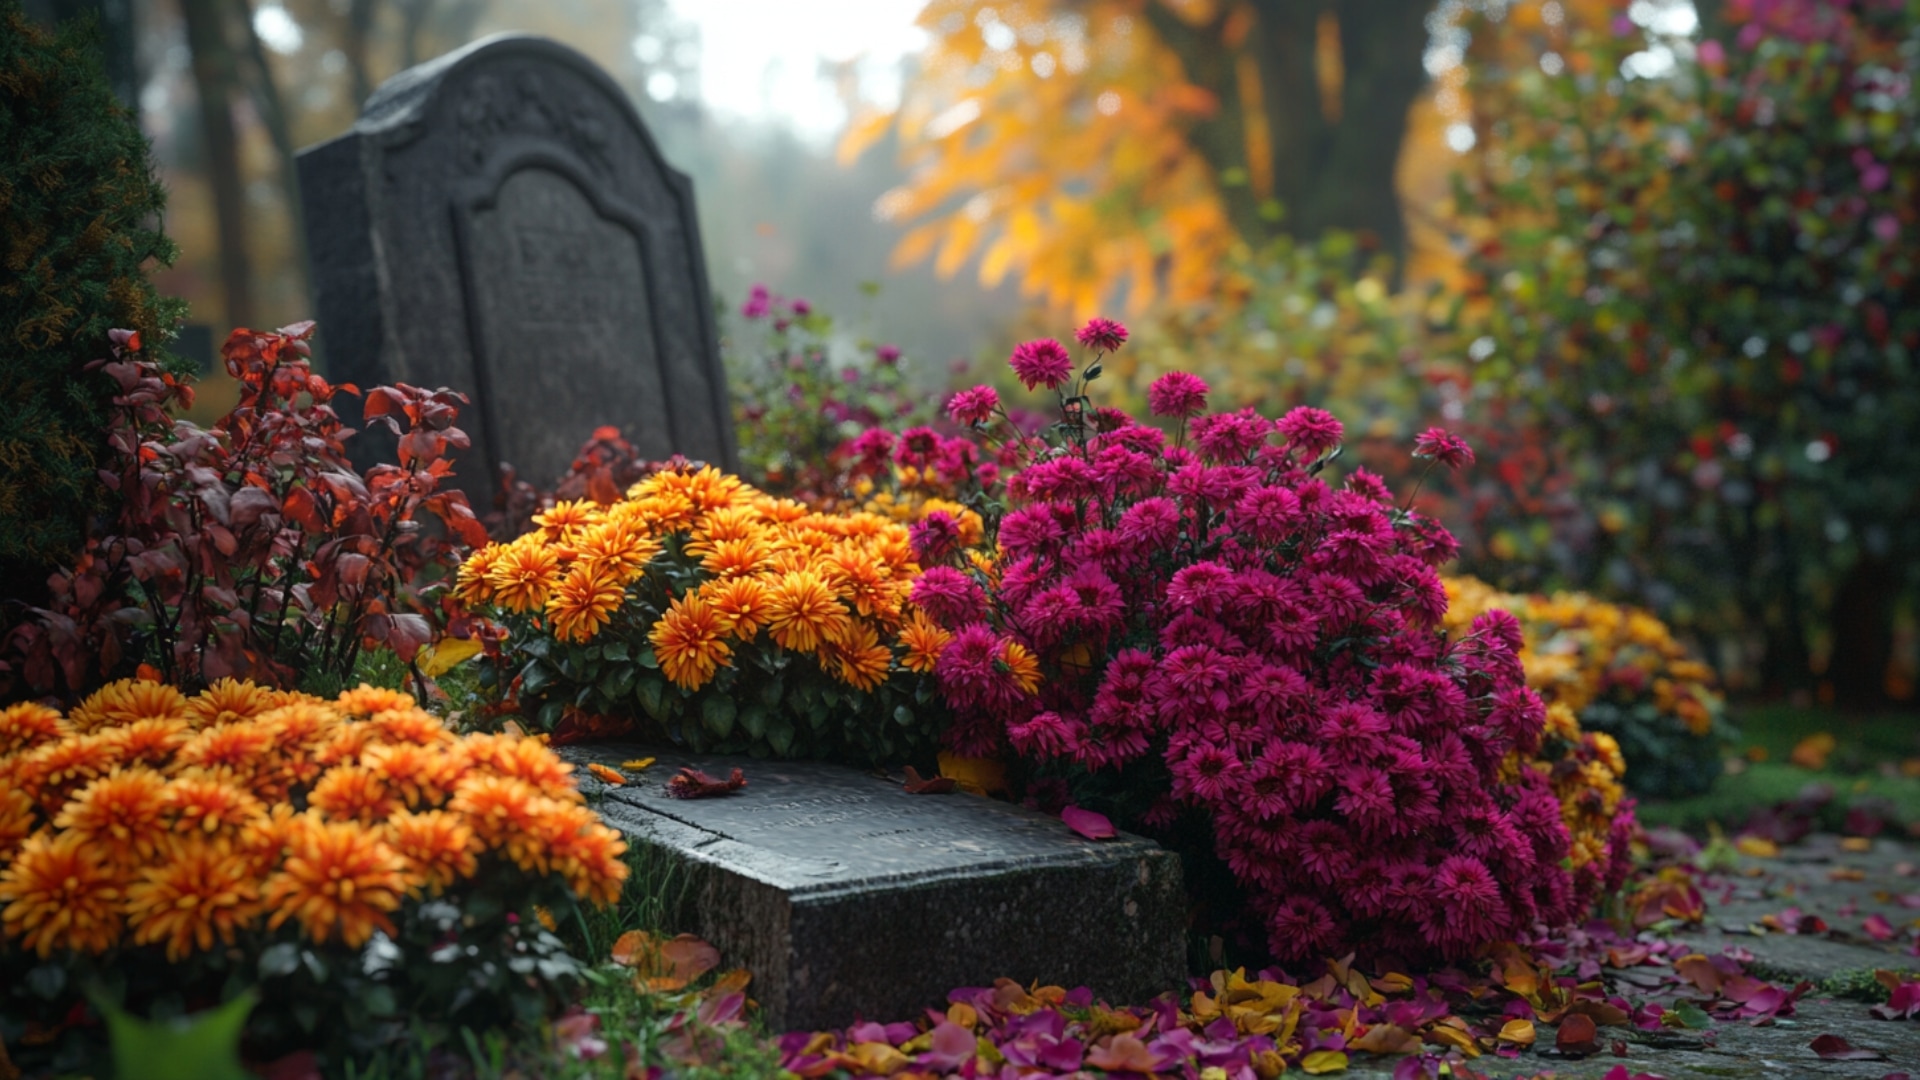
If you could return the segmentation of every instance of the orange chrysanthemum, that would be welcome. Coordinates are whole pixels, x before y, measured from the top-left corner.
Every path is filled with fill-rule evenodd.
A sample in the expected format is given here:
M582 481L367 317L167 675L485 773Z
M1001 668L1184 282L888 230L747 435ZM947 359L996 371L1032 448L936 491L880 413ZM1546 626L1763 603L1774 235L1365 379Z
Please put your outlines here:
M166 804L174 819L176 831L214 833L227 829L239 829L265 810L263 804L249 792L218 776L196 771L171 779L166 788Z
M851 542L843 542L835 548L823 564L829 584L842 599L852 604L861 616L890 618L896 614L902 597L894 585L891 571L867 550Z
M127 888L126 918L136 944L164 943L168 960L179 964L196 951L212 950L216 941L231 946L237 933L261 914L262 907L253 862L229 840L196 835L170 840L164 861L143 871L140 879Z
M174 761L175 754L191 738L193 733L188 721L183 719L145 719L117 728L109 729L104 733L112 742L123 764L141 764L164 769Z
M387 914L400 907L406 888L406 867L401 857L377 833L357 823L308 820L291 831L288 855L281 869L267 880L265 902L274 911L268 927L275 930L290 919L297 919L309 940L321 945L337 937L347 948L357 948L370 939L376 927L391 935L397 933Z
M822 651L823 668L830 662L829 672L839 680L860 690L871 690L887 679L892 665L892 652L879 643L877 632L871 625L855 620L841 642L828 644Z
M222 678L214 682L205 690L187 702L188 715L196 728L254 719L277 705L276 696L271 689L251 683Z
M123 925L120 908L123 891L121 873L81 834L43 830L27 840L0 874L0 928L23 948L34 952L44 959L65 948L98 955L118 941Z
M710 511L692 533L692 542L686 547L689 554L702 555L711 550L714 543L762 536L766 530L766 525L757 510L752 506L736 505Z
M170 832L167 819L166 778L150 768L117 769L106 776L92 781L69 801L54 820L53 826L82 836L115 862L128 867L150 859Z
M549 596L545 608L554 636L561 641L584 643L591 641L601 628L608 624L625 599L624 587L612 568L589 566L584 562L575 565Z
M398 813L385 824L388 842L406 864L409 881L415 888L424 888L437 896L457 881L472 877L477 872L480 843L472 828L457 815L440 810L432 810L421 813Z
M581 565L593 569L623 587L640 577L646 566L660 550L660 544L627 522L610 521L586 530L579 538L576 547L576 572Z
M488 578L505 545L489 544L469 555L462 563L457 573L453 595L462 604L473 606L491 602L493 598L493 589Z
M534 828L538 835L538 848L547 861L548 868L564 877L575 893L583 899L603 897L617 899L626 873L623 855L627 846L616 831L606 826L592 810L583 806L554 805L536 817Z
M906 651L901 665L911 671L924 674L933 671L941 654L952 639L952 634L932 621L924 612L915 610L899 633L899 639Z
M741 538L718 540L706 548L701 566L708 573L721 579L741 577L761 572L770 564L772 553L763 537L749 536Z
M558 800L576 802L582 800L573 775L573 766L563 760L548 746L536 740L528 738L498 737L499 741L492 745L487 769L496 775L522 780L536 788L541 795Z
M701 586L698 594L728 621L730 634L743 641L752 641L767 620L769 596L765 585L757 579L744 577L709 582Z
M802 571L784 574L769 590L768 625L772 637L782 647L800 652L812 652L825 643L842 641L850 626L848 611L818 574Z
M791 499L767 497L762 497L751 504L767 521L777 523L790 523L799 521L809 516L813 512L804 504Z
M20 844L35 831L38 819L34 803L25 791L15 788L0 789L0 866L9 861Z
M121 762L122 751L108 731L92 734L71 736L39 747L21 756L13 768L14 778L49 813L57 812L72 794L94 779L104 775Z
M685 528L697 518L697 510L687 497L677 492L662 492L653 495L635 496L630 501L619 504L610 512L609 519L624 523L651 537L656 537Z
M369 718L382 712L418 709L418 703L411 695L402 691L375 687L362 682L357 688L340 693L334 703L339 711L352 718Z
M1041 675L1037 659L1023 646L1010 640L1002 642L998 662L1005 667L1007 675L1022 692L1030 695L1037 692L1041 679Z
M372 773L389 792L404 800L409 807L438 804L445 799L466 768L466 752L404 743L375 745L366 749L361 758L361 765Z
M730 506L754 494L740 479L711 466L706 466L694 471L663 470L641 481L633 490L637 497L643 498L663 494L677 494L685 498L701 513Z
M404 707L393 708L374 713L369 722L375 742L401 742L424 746L448 745L457 738L444 721L416 705L409 699Z
M34 703L26 702L0 709L0 758L28 751L56 740L69 733L69 729L56 711Z
M244 787L252 788L261 770L271 771L274 746L273 731L266 726L248 721L221 725L203 730L191 738L175 753L175 764L184 768L198 767L206 772L225 776ZM276 793L264 792L270 799Z
M188 715L186 698L175 688L164 683L138 679L127 679L108 684L87 698L68 715L68 724L73 730L85 733L108 727L119 726L143 719L164 718L182 718Z
M558 578L560 562L558 554L538 542L538 538L529 536L515 541L503 550L489 573L488 580L495 592L495 603L510 611L522 613L541 610Z
M327 772L314 786L308 798L308 804L334 821L352 820L367 824L383 821L401 808L401 801L386 785L378 774L365 766L348 764L337 766Z
M603 520L603 514L598 505L590 500L562 500L557 502L553 508L532 517L533 524L539 527L543 536L549 541L566 540Z
M533 785L516 778L474 774L463 780L457 789L449 808L466 819L488 848L505 853L518 865L546 872L545 855L540 849L534 827L551 806L563 805L543 797Z
M696 593L689 593L671 603L669 609L651 630L649 638L662 669L672 682L688 689L697 689L711 680L718 666L728 661L731 655L731 647L723 640L729 628L729 621Z

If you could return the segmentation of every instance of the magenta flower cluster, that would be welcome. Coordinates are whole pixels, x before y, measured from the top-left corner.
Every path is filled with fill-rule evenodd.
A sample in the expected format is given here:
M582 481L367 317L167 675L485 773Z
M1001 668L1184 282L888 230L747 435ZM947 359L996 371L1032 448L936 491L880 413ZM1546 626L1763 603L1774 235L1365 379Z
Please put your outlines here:
M1573 920L1588 904L1563 866L1571 841L1545 777L1517 763L1539 750L1545 707L1523 681L1518 623L1504 611L1489 612L1452 645L1438 629L1448 601L1436 569L1456 555L1457 542L1439 522L1395 506L1382 479L1358 468L1337 484L1324 471L1343 434L1338 420L1321 409L1298 407L1275 422L1250 410L1203 414L1206 386L1190 374L1165 375L1148 394L1155 412L1184 421L1177 440L1114 409L1097 409L1092 424L1061 423L1047 441L1018 439L1028 456L1008 470L994 576L954 558L925 572L913 600L956 635L935 673L957 716L949 742L966 755L1009 754L1093 772L1162 777L1149 811L1128 826L1155 831L1194 811L1210 820L1214 852L1239 881L1276 957L1288 962L1358 952L1409 958L1460 957L1485 944ZM1026 694L1009 676L1008 640L1039 658L1039 691ZM1450 466L1472 460L1465 444L1442 432L1427 432L1421 449Z

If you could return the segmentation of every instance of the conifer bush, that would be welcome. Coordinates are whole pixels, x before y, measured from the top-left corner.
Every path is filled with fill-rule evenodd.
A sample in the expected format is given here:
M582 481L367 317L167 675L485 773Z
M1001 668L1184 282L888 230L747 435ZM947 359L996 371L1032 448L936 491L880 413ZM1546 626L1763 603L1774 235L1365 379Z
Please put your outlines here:
M42 600L48 570L79 551L89 520L109 508L111 493L95 476L107 454L105 432L116 384L108 375L84 367L106 351L110 328L132 328L151 347L160 345L184 312L181 302L160 297L143 273L149 259L168 264L176 249L157 226L165 198L135 118L117 102L82 29L46 33L26 17L17 0L0 0L0 164L0 583L0 599Z

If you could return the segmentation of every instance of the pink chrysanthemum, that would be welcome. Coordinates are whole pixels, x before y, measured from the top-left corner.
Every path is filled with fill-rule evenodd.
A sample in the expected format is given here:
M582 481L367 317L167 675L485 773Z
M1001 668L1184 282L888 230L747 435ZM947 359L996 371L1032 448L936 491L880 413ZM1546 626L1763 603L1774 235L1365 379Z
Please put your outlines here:
M1128 332L1125 326L1114 320L1096 317L1091 319L1077 331L1076 338L1081 345L1105 353L1113 353L1128 339Z
M1432 427L1416 436L1413 453L1415 457L1430 459L1451 469L1458 469L1475 462L1475 454L1465 440L1439 427Z
M1204 412L1209 386L1197 376L1186 372L1174 371L1162 375L1153 381L1148 390L1149 409L1154 415L1172 418L1189 418Z
M1297 406L1278 421L1277 430L1290 446L1297 448L1308 458L1316 458L1340 444L1345 430L1338 420L1325 410L1309 406Z
M948 413L955 421L964 425L983 424L989 421L999 406L999 396L991 386L979 385L955 393L948 403Z
M1049 388L1057 388L1071 376L1072 360L1065 347L1053 338L1024 342L1016 347L1009 360L1009 364L1022 383L1030 390L1043 385Z

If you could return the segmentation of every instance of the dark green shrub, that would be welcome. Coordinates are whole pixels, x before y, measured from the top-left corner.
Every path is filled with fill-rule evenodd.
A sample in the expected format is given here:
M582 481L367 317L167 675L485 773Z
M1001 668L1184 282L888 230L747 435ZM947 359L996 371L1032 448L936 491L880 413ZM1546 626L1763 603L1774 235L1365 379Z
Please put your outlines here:
M153 348L169 335L184 309L178 301L160 298L143 272L148 260L170 263L176 249L157 226L165 198L134 117L116 101L89 40L90 28L50 34L29 21L16 0L0 0L0 199L0 565L1 599L42 600L46 573L78 552L90 518L106 509L110 493L95 475L104 456L113 379L83 366L107 355L109 329L133 329Z

